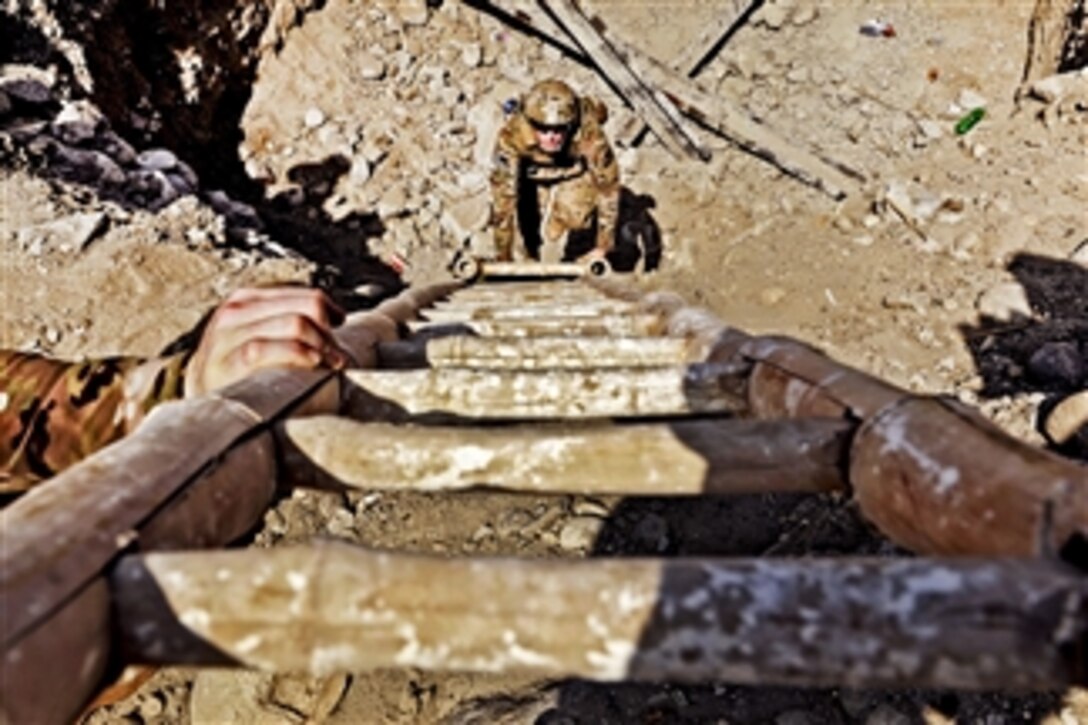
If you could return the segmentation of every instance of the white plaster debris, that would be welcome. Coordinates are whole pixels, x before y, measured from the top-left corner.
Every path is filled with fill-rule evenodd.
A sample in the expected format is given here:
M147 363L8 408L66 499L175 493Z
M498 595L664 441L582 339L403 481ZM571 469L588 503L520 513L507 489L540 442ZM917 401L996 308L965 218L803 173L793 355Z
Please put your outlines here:
M691 610L697 610L702 608L710 603L712 599L706 588L699 588L690 593L681 601L681 605L686 609Z
M930 454L907 439L906 420L902 417L893 417L890 421L881 422L877 426L883 430L885 441L880 450L881 456L897 453L902 453L911 458L935 485L935 492L941 495L946 495L953 491L962 477L958 468L946 466L929 455Z
M616 603L620 616L629 616L633 613L648 609L657 598L656 591L647 591L630 584L623 587L619 592L616 598Z
M286 573L286 578L288 585L293 591L298 592L302 591L308 583L308 577L306 574L296 571L290 571Z
M179 617L180 621L188 627L199 632L203 632L207 630L211 622L211 614L206 610L201 608L185 609L180 613Z
M503 644L508 647L507 654L510 662L530 667L556 671L560 670L561 665L558 660L521 646L518 642L518 637L515 631L508 629L503 631L502 638Z
M631 660L636 650L635 644L626 640L617 639L603 641L602 646L602 651L588 651L585 656L587 663L596 670L596 675L604 679L613 680L620 680L626 678Z
M340 644L331 646L315 648L311 654L310 661L310 670L317 677L325 676L339 672L350 671L353 667L358 665L358 652L356 648L347 644Z
M263 642L263 638L259 635L255 634L250 634L234 644L233 651L242 654L248 654L260 647Z
M451 452L450 461L451 474L463 473L484 470L493 463L495 456L494 451L480 446L466 445L457 448Z

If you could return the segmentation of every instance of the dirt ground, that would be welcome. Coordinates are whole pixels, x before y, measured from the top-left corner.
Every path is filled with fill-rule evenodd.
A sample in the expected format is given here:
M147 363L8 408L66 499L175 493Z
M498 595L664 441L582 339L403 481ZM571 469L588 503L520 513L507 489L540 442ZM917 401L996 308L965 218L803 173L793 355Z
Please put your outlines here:
M489 253L487 169L504 102L539 79L556 75L610 105L609 133L618 136L633 114L595 72L468 3L413 0L180 2L171 12L139 2L7 2L0 20L0 182L0 344L70 357L115 354L153 355L183 336L214 303L236 286L280 280L322 283L349 307L364 308L400 286L441 277L458 250ZM867 181L844 201L835 201L703 129L697 138L713 153L708 163L673 158L651 137L635 148L617 148L626 191L620 220L642 243L639 284L676 291L742 330L800 337L841 360L917 392L958 396L1018 437L1044 445L1038 419L1057 398L1088 387L1088 79L1082 72L1065 98L1018 100L1034 2L1026 0L809 2L781 0L760 5L697 74L699 84L751 111L782 136L862 173ZM589 684L507 676L382 672L324 681L162 670L137 695L89 715L88 723L230 722L425 723L939 723L1088 722L1084 692L1032 695ZM332 536L376 548L458 555L566 556L656 554L820 556L899 553L863 523L848 499L784 494L682 502L482 494L298 493L271 509L252 543L260 547ZM665 63L681 55L728 2L618 3L585 1L613 31ZM964 136L952 129L974 107L985 107L984 119ZM893 24L891 38L858 32L870 19Z

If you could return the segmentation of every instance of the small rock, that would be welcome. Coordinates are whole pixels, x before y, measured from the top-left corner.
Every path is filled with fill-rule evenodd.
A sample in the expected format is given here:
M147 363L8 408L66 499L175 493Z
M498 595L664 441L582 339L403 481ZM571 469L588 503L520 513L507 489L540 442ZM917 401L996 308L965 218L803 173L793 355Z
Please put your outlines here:
M384 220L399 215L407 210L409 205L409 200L406 192L403 186L399 185L387 191L379 200L376 211L380 218Z
M377 165L388 153L388 144L383 143L376 139L372 138L366 138L363 142L360 152L365 160L372 166Z
M882 306L887 309L894 310L910 310L918 314L925 314L928 298L922 293L892 293L885 295L882 299Z
M819 14L818 7L814 4L807 4L796 8L791 18L791 22L796 26L803 26L808 24L815 20Z
M332 536L346 539L352 538L355 532L355 522L353 513L343 508L338 508L332 514L326 522L325 527L326 531Z
M987 102L986 98L977 92L971 89L963 89L957 98L956 104L965 111L985 106Z
M358 156L353 158L348 176L349 180L354 184L360 185L366 183L371 177L371 166L364 156Z
M177 190L173 187L164 173L157 170L141 169L134 172L128 176L125 193L127 198L131 201L154 211L165 207L180 196Z
M1069 259L1075 263L1088 267L1088 239L1085 239L1077 245L1070 254Z
M164 704L159 695L153 693L141 699L138 708L138 712L141 718L146 722L161 716L164 710Z
M379 56L369 51L364 51L357 56L356 60L359 69L360 77L365 80L380 80L386 75L386 68L385 64Z
M791 83L799 84L808 83L810 76L808 69L804 65L799 65L789 70L786 75L786 80Z
M129 166L135 164L138 157L136 150L126 141L115 133L111 131L104 131L99 138L98 143L99 148L117 163L124 166Z
M609 508L604 504L599 501L592 499L581 499L574 502L571 510L577 516L592 516L600 518L606 518L609 514Z
M321 126L325 123L326 119L324 112L317 108L309 108L304 115L304 125L310 129L315 129Z
M196 193L196 188L187 182L185 177L179 174L166 172L165 175L171 186L182 196Z
M490 194L482 193L453 203L447 206L442 213L441 218L442 225L454 238L458 242L462 242L470 238L473 233L484 229L490 220L491 206Z
M932 141L938 140L945 135L946 124L936 121L928 119L922 119L917 122L917 126L925 138Z
M765 27L771 30L778 30L784 25L787 19L789 8L781 4L773 1L764 6L757 19L756 23Z
M587 551L593 546L604 524L601 518L590 516L576 516L567 521L561 529L559 537L559 544L562 549L568 551Z
M963 260L968 260L979 247L981 241L979 235L975 232L969 231L956 238L952 246L952 254L955 258Z
M1077 345L1067 341L1045 343L1030 356L1028 364L1028 369L1032 376L1041 383L1061 386L1068 389L1079 387L1085 376L1085 362Z
M301 720L291 714L273 712L261 706L262 700L271 687L274 674L241 670L207 669L197 673L190 697L190 720L193 725L217 725L225 722L242 723L263 723L267 725L290 725Z
M64 177L83 183L102 183L119 185L125 183L127 178L125 173L113 159L100 151L79 149L56 143L52 147L53 158L63 169Z
M399 0L395 6L396 12L403 24L407 26L418 26L425 25L429 18L429 11L426 0Z
M480 43L469 43L462 46L461 59L464 64L470 68L475 68L481 65L483 58L483 51Z
M976 310L981 316L1001 321L1010 321L1018 317L1029 318L1033 317L1033 311L1024 289L1021 285L1015 282L1006 282L997 285L982 293L976 303Z
M780 287L769 287L761 291L760 296L760 302L766 306L775 306L787 296L787 291Z
M83 145L95 138L97 129L97 125L93 123L82 121L71 121L63 123L54 122L51 127L51 133L66 144L78 146Z
M24 247L36 244L39 250L47 249L71 251L83 249L108 227L108 218L104 211L73 214L47 223L21 230L18 236Z
M16 79L4 82L0 87L0 91L4 92L15 105L21 105L38 107L53 104L54 100L52 90L45 84L40 81L31 79Z
M166 149L157 148L144 151L138 155L136 161L137 165L143 169L154 171L167 171L175 168L178 163L178 159L174 153Z
M483 524L474 531L470 538L472 542L478 543L488 539L494 538L495 532L493 528L487 524Z
M1044 423L1044 429L1048 438L1055 444L1064 444L1072 440L1076 437L1083 446L1088 447L1088 390L1067 397L1051 410Z

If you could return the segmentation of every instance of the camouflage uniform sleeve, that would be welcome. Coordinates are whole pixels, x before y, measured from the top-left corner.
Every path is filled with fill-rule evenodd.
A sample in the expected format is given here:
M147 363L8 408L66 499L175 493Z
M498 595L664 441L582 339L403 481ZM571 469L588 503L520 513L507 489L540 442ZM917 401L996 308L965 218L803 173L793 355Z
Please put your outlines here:
M593 123L586 131L582 149L598 193L598 205L597 209L598 221L597 248L607 251L613 249L619 208L620 182L618 162L606 136L599 123ZM607 116L606 112L598 111L598 117Z
M508 261L512 259L516 219L518 169L520 160L520 153L516 141L516 135L512 119L501 130L498 136L493 157L490 179L493 200L492 213L492 223L494 231L494 241L500 260Z
M148 412L158 403L182 397L187 354L148 360L118 357L75 363L61 361L38 355L0 350L0 494L22 491L55 474L133 430Z

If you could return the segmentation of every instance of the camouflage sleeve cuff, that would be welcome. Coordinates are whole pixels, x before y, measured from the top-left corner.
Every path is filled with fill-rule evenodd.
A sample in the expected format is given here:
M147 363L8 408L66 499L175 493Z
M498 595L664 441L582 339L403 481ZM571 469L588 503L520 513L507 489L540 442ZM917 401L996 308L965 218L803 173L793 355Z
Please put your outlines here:
M150 360L116 357L76 363L57 360L34 354L0 351L0 492L17 492L52 476L133 430L152 408L162 402L182 397L188 353Z

